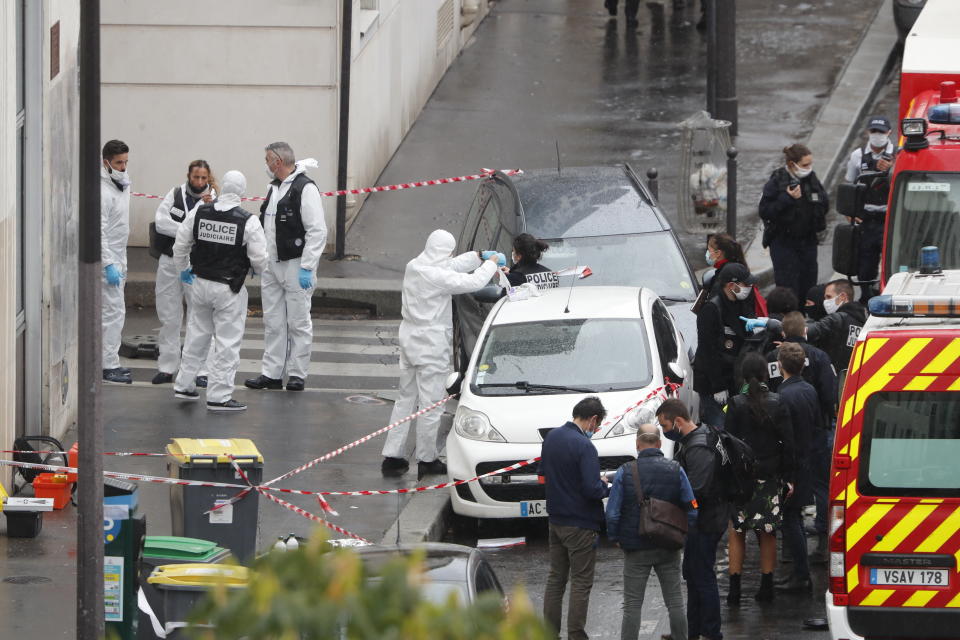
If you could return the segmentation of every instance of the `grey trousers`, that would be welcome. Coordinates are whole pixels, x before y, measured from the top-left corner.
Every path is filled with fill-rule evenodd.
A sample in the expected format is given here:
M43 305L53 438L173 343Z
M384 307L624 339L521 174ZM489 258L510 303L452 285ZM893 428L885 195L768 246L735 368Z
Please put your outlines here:
M568 640L584 640L588 638L585 630L590 594L593 585L598 533L592 530L549 523L549 547L550 569L545 589L543 610L545 619L554 632L559 632L562 618L562 602L568 578L571 586L568 602L567 629Z
M686 640L688 631L681 586L681 550L650 549L646 550L624 551L623 589L624 587L623 614L621 629L621 640L637 640L641 621L641 612L646 588L651 569L655 571L660 584L664 602L668 610L670 625L670 635L675 640Z

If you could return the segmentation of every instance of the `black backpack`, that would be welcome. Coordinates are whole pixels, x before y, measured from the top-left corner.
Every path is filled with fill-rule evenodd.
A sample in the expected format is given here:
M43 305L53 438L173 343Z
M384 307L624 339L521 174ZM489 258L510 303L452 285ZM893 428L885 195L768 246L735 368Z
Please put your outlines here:
M736 505L744 505L752 498L758 473L758 464L756 456L751 446L742 440L725 431L709 425L710 430L715 442L714 446L719 454L720 465L719 478L722 496L728 501Z

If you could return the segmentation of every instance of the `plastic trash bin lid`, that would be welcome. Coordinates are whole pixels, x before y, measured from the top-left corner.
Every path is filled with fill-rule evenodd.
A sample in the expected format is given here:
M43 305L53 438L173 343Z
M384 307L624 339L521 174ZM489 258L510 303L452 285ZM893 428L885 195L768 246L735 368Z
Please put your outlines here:
M250 464L250 458L262 464L264 458L250 439L233 438L223 439L206 439L174 438L166 447L167 453L181 463L206 464L214 464L214 455L218 464L229 464L231 460L231 455L245 460L236 460L240 464Z
M143 557L149 559L164 558L164 559L189 561L195 563L206 561L220 554L225 550L214 542L195 538L171 536L146 536L143 551Z
M191 563L187 564L164 565L156 567L148 578L147 582L162 588L173 589L191 589L206 588L221 585L231 588L242 588L247 586L249 578L249 569L243 566L216 564Z

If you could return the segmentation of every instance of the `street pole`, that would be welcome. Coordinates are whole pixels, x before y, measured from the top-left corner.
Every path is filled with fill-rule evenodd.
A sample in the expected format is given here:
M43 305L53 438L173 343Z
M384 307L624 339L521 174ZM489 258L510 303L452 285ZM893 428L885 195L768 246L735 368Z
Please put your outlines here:
M655 200L659 201L659 194L658 171L655 167L651 167L646 171L647 181L647 185Z
M717 70L717 0L701 0L705 5L706 12L707 56L706 101L706 109L713 119L718 119L716 100Z
M738 128L738 104L736 92L736 0L711 0L714 7L714 24L716 29L714 43L715 65L714 103L715 111L710 111L714 118L731 122L730 135L736 137Z
M78 402L78 438L79 444L77 562L77 640L102 640L105 628L103 581L103 497L102 458L103 442L100 389L102 376L101 293L100 165L100 0L83 0L80 5L79 62L79 151L78 162L79 200L78 365L79 369Z
M737 238L737 162L738 150L732 146L726 150L727 158L727 198L726 221L726 230L729 235L735 239Z
M341 14L341 59L340 78L338 163L337 190L347 190L347 175L349 128L350 94L350 83L352 52L352 22L353 0L343 0ZM336 217L335 259L343 259L345 255L346 213L346 195L337 196Z

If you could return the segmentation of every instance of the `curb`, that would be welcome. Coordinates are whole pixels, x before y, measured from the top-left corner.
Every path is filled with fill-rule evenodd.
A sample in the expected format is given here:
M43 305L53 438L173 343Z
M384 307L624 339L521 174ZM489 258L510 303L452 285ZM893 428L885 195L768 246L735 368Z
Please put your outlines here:
M828 169L823 175L823 184L830 194L842 176L841 168L845 165L851 143L859 134L867 107L873 102L885 79L895 63L898 41L892 8L893 0L885 0L879 8L869 28L863 33L856 50L843 69L832 91L829 99L822 107L806 144L819 156L828 160ZM762 289L774 285L772 262L767 249L761 247L763 228L760 224L754 238L750 240L746 253L747 263L754 266L750 270L758 279L758 284ZM828 214L827 238L832 237L832 230L839 220L839 216ZM881 59L885 62L878 68L872 61Z
M380 544L387 546L398 544L438 541L442 540L453 515L448 490L415 493L404 507L396 521L385 532ZM438 484L447 480L442 476L427 476L422 480L428 484Z

